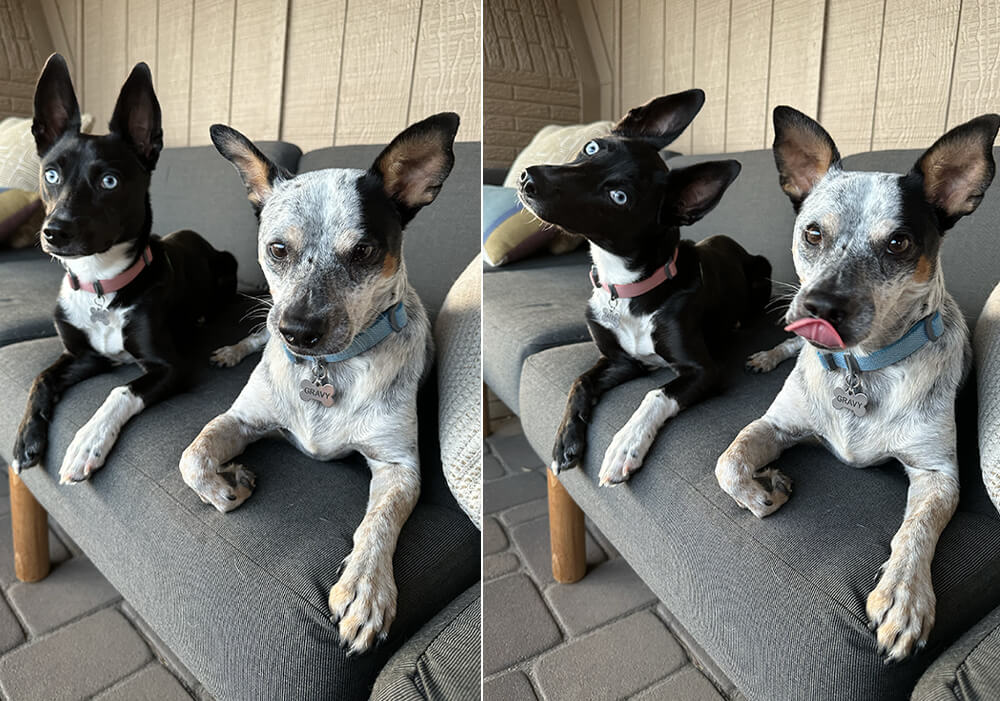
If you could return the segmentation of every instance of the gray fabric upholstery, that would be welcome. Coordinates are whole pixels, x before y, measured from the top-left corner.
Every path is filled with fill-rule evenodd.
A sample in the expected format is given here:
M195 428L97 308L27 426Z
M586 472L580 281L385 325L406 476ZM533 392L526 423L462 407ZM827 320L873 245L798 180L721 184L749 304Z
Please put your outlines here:
M454 144L455 164L435 201L420 211L408 226L404 235L404 255L409 279L419 294L433 321L452 283L477 253L480 227L480 210L481 148L479 142L463 142ZM311 151L300 158L299 173L328 168L369 168L384 146L364 145L333 147Z
M55 302L64 272L62 268L38 248L0 251L0 346L24 340L56 335L52 318Z
M960 221L946 236L941 249L941 261L948 290L960 305L971 328L991 291L1000 280L1000 267L996 253L997 223L1000 219L1000 176L995 178L976 212ZM910 170L925 149L895 150L858 154L846 157L843 162L845 169L905 173ZM994 159L1000 163L1000 147L994 149Z
M239 290L258 291L267 287L257 260L257 222L242 182L232 165L219 154L213 145L166 149L162 152L151 182L150 193L153 212L153 231L163 236L180 229L194 229L218 249L229 251L237 258ZM296 172L301 151L297 146L282 142L259 142L258 147L274 162L292 172Z
M478 583L464 592L436 616L400 648L383 669L376 681L370 701L426 701L449 700L459 701L479 698L481 681L481 591Z
M759 521L719 489L714 474L715 461L740 429L765 411L793 365L790 361L766 376L743 373L742 358L785 337L773 319L739 333L728 352L726 391L681 413L661 430L641 470L624 487L598 488L597 474L606 447L649 389L664 384L672 374L666 369L614 389L596 406L584 466L560 477L576 501L730 679L752 700L777 701L813 698L836 701L906 698L924 667L945 647L1000 602L1000 519L985 494L977 470L973 379L959 415L963 492L958 511L942 536L933 565L938 618L927 649L909 662L885 667L876 652L874 636L868 631L864 608L877 569L889 555L889 544L903 517L907 482L898 463L859 471L841 464L822 448L800 446L786 452L777 462L796 484L791 500L774 515ZM520 389L520 413L528 440L541 457L548 456L570 384L598 358L592 343L552 348L526 358Z
M584 249L565 255L532 258L488 272L483 279L484 316L483 329L483 365L484 381L509 408L518 413L518 390L524 358L547 348L589 339L584 314L591 287L587 273L590 265L589 251Z
M57 485L58 466L73 435L103 402L111 388L140 374L136 366L124 367L71 388L56 409L46 465L25 470L23 478L35 496L210 693L220 699L364 698L381 667L407 637L479 578L479 533L451 497L437 461L436 379L429 379L420 406L423 483L421 499L402 531L393 564L399 592L397 617L387 642L364 656L347 659L328 616L327 598L341 561L352 548L352 535L365 511L370 475L360 458L326 463L311 460L279 438L263 440L251 446L238 460L257 474L256 492L240 509L224 515L205 505L182 481L177 465L181 452L209 420L229 406L259 358L255 355L233 369L214 369L204 360L191 390L144 411L125 427L106 465L87 483L71 487ZM0 383L5 399L0 408L0 455L7 458L32 379L60 350L59 340L52 338L10 345L0 350ZM207 358L208 349L237 340L243 332L232 323L246 310L236 307L225 322L209 323L211 339L192 339L190 350Z
M922 676L913 693L912 701L991 701L1000 696L1000 607L991 612L937 658Z

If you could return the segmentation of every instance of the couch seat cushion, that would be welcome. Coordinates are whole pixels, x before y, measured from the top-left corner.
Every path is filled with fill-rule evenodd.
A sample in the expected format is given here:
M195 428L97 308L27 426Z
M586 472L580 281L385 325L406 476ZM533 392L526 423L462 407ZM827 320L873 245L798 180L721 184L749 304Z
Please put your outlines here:
M20 341L55 335L53 312L64 269L36 246L28 249L0 251L0 346Z
M436 200L418 213L404 232L404 259L410 281L419 294L433 322L452 284L478 252L479 231L481 226L479 204L481 196L481 147L479 142L460 142L454 144L455 163ZM301 157L299 173L330 168L370 168L385 145L358 145L332 147L310 151Z
M326 463L311 460L278 438L256 442L238 459L258 476L255 494L236 511L224 515L205 505L182 481L177 465L181 452L211 418L228 408L259 358L255 354L233 369L216 369L203 364L191 389L147 410L132 420L124 429L106 465L86 484L58 486L57 470L73 434L103 402L111 388L140 374L135 366L121 368L71 388L56 409L46 465L25 470L22 477L37 498L212 695L220 699L362 698L368 694L379 670L397 647L479 577L479 533L451 497L435 456L437 449L436 411L420 408L424 483L421 499L402 531L394 562L399 593L397 618L385 643L365 656L347 659L328 616L327 596L365 510L370 473L360 458ZM12 344L0 350L0 388L6 399L0 411L0 454L8 458L32 378L60 353L58 338ZM235 322L247 310L234 307L227 323L213 323L212 342L195 339L190 350L207 354L208 349L240 338ZM433 396L434 378L426 385Z
M772 701L813 698L835 701L907 698L922 670L952 641L1000 602L1000 519L984 492L978 472L974 412L963 395L959 420L963 491L959 509L942 536L933 565L938 620L926 650L905 663L885 667L877 653L874 636L868 631L864 608L877 569L888 557L890 540L902 521L908 483L898 463L860 471L843 465L822 448L801 446L787 451L776 463L794 480L794 493L786 506L762 521L737 506L717 485L714 473L715 461L741 428L764 412L792 368L792 360L765 376L744 373L741 359L784 338L774 318L738 333L727 354L727 390L680 414L662 429L642 467L623 487L599 488L596 480L605 449L647 391L668 381L669 369L615 388L598 404L589 432L589 446L583 468L569 471L560 478L583 509L706 652L748 698ZM588 343L553 348L527 357L520 392L520 413L527 437L540 456L548 456L571 382L597 359L596 347Z
M483 370L485 382L509 408L518 413L518 390L521 380L522 363L529 355L554 346L579 342L590 338L584 315L592 287L588 277L590 258L587 248L569 254L534 258L499 268L489 268L483 279Z
M243 183L231 164L212 145L164 149L152 177L150 192L153 215L153 232L163 235L182 229L194 229L219 250L230 251L238 260L238 283L240 291L259 291L266 288L265 279L257 261L257 223ZM301 152L297 145L281 142L260 142L256 145L274 162L292 172L296 172Z

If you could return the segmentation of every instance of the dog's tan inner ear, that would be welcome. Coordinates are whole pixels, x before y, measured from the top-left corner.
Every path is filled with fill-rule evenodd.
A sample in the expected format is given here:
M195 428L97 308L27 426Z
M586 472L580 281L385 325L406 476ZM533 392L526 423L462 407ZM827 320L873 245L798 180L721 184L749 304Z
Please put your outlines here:
M985 191L984 182L988 185L990 180L989 165L984 157L984 148L980 139L970 137L945 140L934 147L922 157L917 166L924 176L924 190L927 200L951 216L968 215L976 209Z
M377 167L382 176L385 193L410 207L420 207L431 203L435 198L444 180L441 173L446 173L448 158L438 138L410 139L397 144L380 158Z
M780 183L783 190L792 200L802 200L822 178L836 159L836 154L828 142L819 135L803 130L798 130L793 134L789 135L776 147L781 157Z
M272 186L269 176L269 168L267 163L258 157L251 151L247 149L234 154L232 159L242 174L248 191L248 200L260 207L270 195L272 191Z

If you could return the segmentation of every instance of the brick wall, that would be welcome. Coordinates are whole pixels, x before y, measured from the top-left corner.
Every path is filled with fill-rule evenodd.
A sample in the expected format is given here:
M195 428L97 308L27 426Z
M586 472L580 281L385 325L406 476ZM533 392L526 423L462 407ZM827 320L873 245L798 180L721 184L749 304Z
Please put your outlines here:
M29 21L28 3L35 0L0 0L0 118L11 116L31 116L33 109L33 95L35 83L47 56L41 54L49 39L36 36L36 25Z
M484 165L488 167L506 167L542 126L555 123L572 124L581 122L581 103L578 67L556 0L485 0L484 63L485 102L484 143Z

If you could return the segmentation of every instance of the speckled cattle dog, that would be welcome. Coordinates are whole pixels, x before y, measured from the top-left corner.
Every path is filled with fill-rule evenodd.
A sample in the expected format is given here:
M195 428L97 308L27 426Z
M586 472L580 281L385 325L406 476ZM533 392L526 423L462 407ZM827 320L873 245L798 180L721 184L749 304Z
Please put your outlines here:
M342 642L358 654L386 635L395 614L397 592L391 563L399 533L420 492L416 394L433 356L428 316L407 278L401 255L403 229L421 208L434 200L454 164L453 143L460 119L453 113L441 113L408 127L387 146L368 170L331 169L292 176L269 161L247 138L232 129L218 124L210 130L214 144L241 174L259 219L259 256L273 299L265 330L214 354L218 364L231 365L263 346L263 356L242 392L227 411L210 422L182 455L180 467L185 482L206 502L226 513L250 497L255 478L245 467L231 462L248 444L277 429L306 454L325 461L357 451L365 457L372 474L367 512L354 535L354 546L328 599Z
M835 143L818 123L789 107L778 107L774 113L775 135L774 152L782 187L797 211L792 250L800 285L786 314L787 328L798 335L771 350L750 357L749 367L765 372L798 352L798 362L765 415L744 428L717 462L716 475L722 488L757 517L767 516L786 502L791 491L790 480L771 465L785 448L800 442L818 440L843 462L860 468L896 458L903 464L910 483L903 523L891 542L891 555L880 569L881 579L867 600L867 612L879 646L889 660L900 660L925 643L934 621L936 600L931 580L931 564L938 537L952 516L959 498L954 401L972 360L967 327L959 307L946 290L938 254L944 233L978 206L994 176L992 146L1000 124L1000 115L985 115L952 129L927 150L906 175L844 171Z
M140 411L180 390L188 378L198 357L178 347L178 340L190 338L200 317L208 316L236 294L236 261L229 253L219 252L193 231L179 231L162 238L151 234L152 214L148 190L162 145L161 115L148 66L138 63L121 89L106 135L80 134L81 116L65 60L56 53L46 63L35 91L33 132L41 164L40 190L46 213L41 234L41 249L67 268L55 312L55 324L64 348L58 359L38 376L30 391L27 407L18 431L11 464L16 472L40 462L46 453L49 425L57 399L68 387L121 363L137 363L145 374L113 390L91 419L77 432L64 457L59 473L62 484L84 481L104 463L124 425Z

